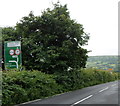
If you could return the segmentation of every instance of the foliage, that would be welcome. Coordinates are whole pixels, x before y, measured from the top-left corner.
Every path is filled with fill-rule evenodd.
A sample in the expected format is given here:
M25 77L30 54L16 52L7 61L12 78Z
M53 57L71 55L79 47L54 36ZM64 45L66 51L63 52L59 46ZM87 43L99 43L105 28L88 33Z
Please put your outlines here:
M5 71L7 72L3 72L3 77L2 92L3 96L1 97L3 97L2 101L3 105L19 104L20 103L32 100L45 97L48 96L54 95L54 94L58 93L59 89L59 85L57 85L55 81L54 81L52 77L53 77L52 75L48 75L40 72L41 71Z
M83 70L84 71L82 72L86 74L84 75L83 76L88 78L89 76L89 80L88 83L90 81L91 83L91 80L94 84L94 85L102 83L104 83L116 80L118 79L118 74L110 71L107 71L98 69L90 68L91 69ZM87 82L87 80L85 81ZM85 76L86 75L88 76ZM92 85L93 85L93 84L92 83Z
M81 88L95 85L108 82L113 81L118 79L118 74L113 72L112 73L108 71L101 70L95 69L89 68L91 69L84 69L76 71L67 72L66 74L64 73L58 74L55 78L56 82L60 85L64 87L62 88L66 91L74 90L79 89Z
M0 69L0 106L2 105L2 71Z
M7 41L12 40L10 41L14 40L13 41L18 39L17 33L14 27L5 27L3 28L2 29L2 40L5 41L3 40Z
M21 40L22 42L22 48L23 60L23 64L28 70L35 69L44 71L47 73L52 73L56 72L67 71L68 68L76 69L80 68L85 67L85 66L87 59L87 50L82 48L83 45L86 45L89 38L88 33L87 35L84 31L83 25L80 24L70 18L69 12L66 5L63 6L58 3L54 4L54 8L52 9L49 8L44 11L43 11L41 16L34 16L33 12L29 12L31 13L29 15L22 18L19 23L17 23L15 28L5 28L3 32L4 40L9 40L7 39L14 40ZM6 33L9 32L11 33Z
M117 78L117 74L113 72L106 71L94 69L81 69L85 67L87 59L87 55L88 51L82 48L82 46L86 45L89 38L88 34L85 33L82 25L77 23L76 21L71 19L66 5L63 6L58 3L54 4L54 8L52 10L49 8L42 12L42 16L35 16L32 12L27 16L23 17L19 23L17 23L15 27L9 27L3 28L2 35L3 33L3 41L10 40L15 41L13 40L18 40L22 41L22 46L23 64L27 70L40 70L43 72L37 71L17 71L19 70L5 71L3 73L3 86L2 84L3 92L2 90L3 98L3 102L2 100L3 105L12 105L36 99L41 98L47 97L55 94L69 91L78 89L89 86L116 80ZM45 74L49 73L52 75Z
M2 92L2 104L5 105L12 105L22 103L28 101L42 98L54 95L60 93L66 92L79 89L85 87L107 82L117 80L118 77L116 73L111 73L106 71L93 69L82 69L84 70L71 71L59 74L55 73L56 74L50 75L46 74L39 71L4 71L3 74L2 79L3 77Z

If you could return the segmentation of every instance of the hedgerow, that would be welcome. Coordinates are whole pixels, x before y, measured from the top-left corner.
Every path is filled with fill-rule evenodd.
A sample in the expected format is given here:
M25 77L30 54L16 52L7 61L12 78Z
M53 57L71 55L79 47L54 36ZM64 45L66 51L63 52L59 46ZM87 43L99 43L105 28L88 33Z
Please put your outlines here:
M55 79L58 84L62 86L63 86L64 90L67 91L79 89L85 87L91 86L94 85L108 82L113 81L118 79L118 74L115 74L117 73L102 70L92 69L82 69L84 70L73 71L65 73L62 73L56 76Z
M17 104L28 101L40 98L42 98L44 97L53 95L59 92L59 86L52 77L54 76L46 74L45 74L39 71L6 71L8 72L3 72L3 78L2 91L3 97L2 101L3 105Z
M2 105L11 105L18 104L32 100L38 99L51 96L56 94L66 92L75 90L90 86L98 84L116 80L118 79L118 77L116 73L114 73L106 71L94 69L84 69L82 70L76 70L78 71L73 70L68 72L62 73L58 73L50 75L48 74L43 73L39 71L9 71L3 72L3 77L2 75L3 80L2 89Z

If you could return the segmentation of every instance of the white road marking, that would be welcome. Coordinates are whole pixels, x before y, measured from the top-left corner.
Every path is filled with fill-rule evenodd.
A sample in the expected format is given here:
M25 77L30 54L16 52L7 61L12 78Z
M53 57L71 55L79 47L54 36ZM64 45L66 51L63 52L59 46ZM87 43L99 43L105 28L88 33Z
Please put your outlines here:
M75 104L70 105L72 106L76 105L86 100L87 99L92 97L94 95L89 95L91 96L87 96L87 97L82 99L82 100L79 101L74 103Z
M39 101L40 100L42 99L37 99L35 100L34 100L26 102L19 104L14 105L17 106L27 104Z
M107 87L103 89L98 92L102 92L108 89L110 87Z
M117 84L113 84L113 85L110 86L112 87L117 86L115 85Z

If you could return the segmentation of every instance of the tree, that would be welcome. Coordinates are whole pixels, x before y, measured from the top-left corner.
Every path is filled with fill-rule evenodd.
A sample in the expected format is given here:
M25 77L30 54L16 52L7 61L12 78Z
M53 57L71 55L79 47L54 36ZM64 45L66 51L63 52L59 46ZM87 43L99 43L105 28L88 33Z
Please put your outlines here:
M36 69L50 73L68 71L68 69L74 69L81 68L85 67L88 55L87 57L88 50L82 48L82 46L87 44L89 37L84 31L84 29L82 25L71 19L66 5L63 6L58 3L54 4L54 8L52 9L49 8L44 11L43 11L41 16L34 16L33 12L32 12L27 16L22 18L19 23L16 24L15 29L15 30L17 34L15 38L20 40L23 42L22 43L23 65L28 69Z
M16 29L13 27L6 27L2 28L2 41L9 41L10 40L11 41L20 40L19 37L21 36L17 36L20 34L17 34Z

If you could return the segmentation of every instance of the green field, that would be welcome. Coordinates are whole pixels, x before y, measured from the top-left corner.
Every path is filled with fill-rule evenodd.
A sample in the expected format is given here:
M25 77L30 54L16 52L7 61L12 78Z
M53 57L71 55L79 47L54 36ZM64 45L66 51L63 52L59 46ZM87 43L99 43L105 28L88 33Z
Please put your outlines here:
M86 66L88 68L94 68L98 69L109 70L118 71L118 56L90 56L88 59Z

